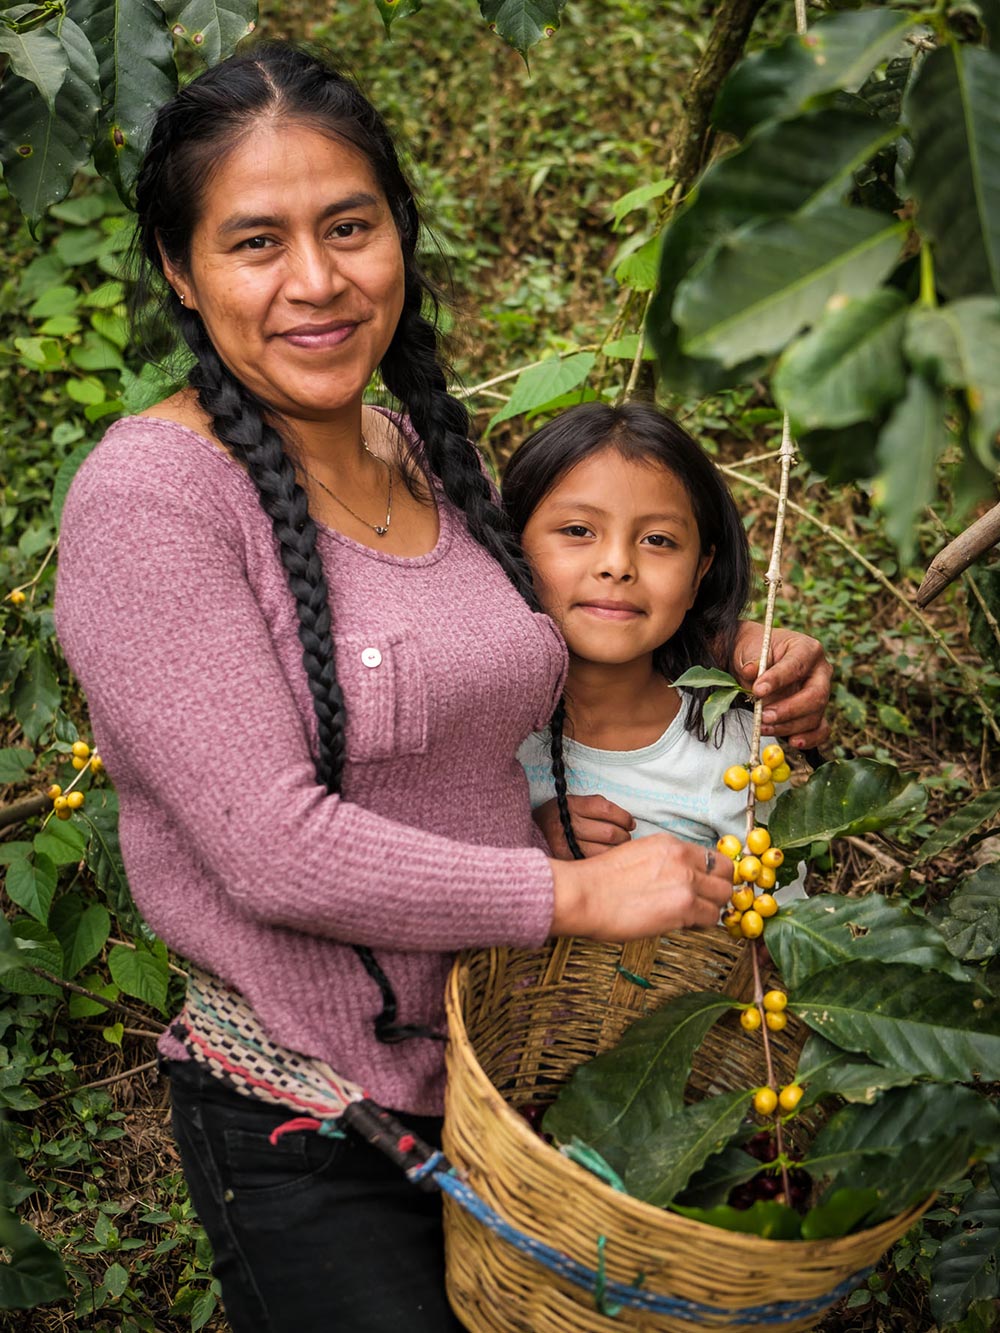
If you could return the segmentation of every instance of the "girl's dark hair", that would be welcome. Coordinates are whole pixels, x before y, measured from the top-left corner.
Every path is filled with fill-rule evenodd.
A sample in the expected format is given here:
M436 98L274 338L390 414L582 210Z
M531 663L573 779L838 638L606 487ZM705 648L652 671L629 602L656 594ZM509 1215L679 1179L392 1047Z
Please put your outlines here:
M338 71L322 52L293 43L264 42L226 60L197 77L160 109L136 186L138 277L132 297L133 318L147 323L151 302L178 328L195 359L188 376L219 440L244 464L273 525L288 583L296 604L302 655L318 722L317 780L331 793L340 792L345 756L345 703L337 678L330 595L316 541L317 531L286 440L268 404L245 387L222 362L198 314L185 308L164 278L160 248L182 272L189 264L192 238L214 170L263 123L304 125L350 146L366 159L386 199L398 230L404 265L404 300L401 318L380 367L383 383L407 413L423 444L422 463L440 478L447 498L464 513L470 533L497 561L530 605L536 605L526 564L469 439L469 417L462 403L448 393L436 328L437 300L415 259L420 221L414 197L383 119L350 78ZM369 948L355 946L363 964L382 992L383 1007L374 1024L381 1041L441 1034L395 1024L396 1000L389 982Z
M669 469L683 484L691 501L703 555L714 551L713 562L703 578L693 606L674 635L654 652L654 666L672 680L694 665L728 669L732 658L739 621L751 592L752 566L748 541L734 498L718 469L694 439L666 414L648 403L632 401L615 406L591 402L569 409L525 441L509 460L504 473L502 495L514 531L520 537L532 513L566 473L592 455L611 448L628 460ZM554 782L564 832L574 856L579 853L569 820L562 742L566 711L562 701L550 724ZM708 740L701 714L706 691L693 691L685 716L685 726L702 740Z

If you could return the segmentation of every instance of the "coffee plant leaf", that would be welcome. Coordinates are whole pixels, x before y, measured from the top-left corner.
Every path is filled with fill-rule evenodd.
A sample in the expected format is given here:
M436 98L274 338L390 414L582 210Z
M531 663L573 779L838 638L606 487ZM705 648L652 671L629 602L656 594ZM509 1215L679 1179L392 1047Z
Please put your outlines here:
M691 1207L710 1208L726 1202L733 1188L753 1178L762 1168L762 1163L738 1146L729 1145L709 1158L701 1169L695 1173L677 1199L678 1203Z
M978 1300L995 1300L1000 1294L1000 1265L997 1260L1000 1250L1000 1196L993 1187L968 1194L962 1201L959 1211L933 1258L930 1274L930 1301L932 1313L939 1326L952 1325L963 1319L971 1304Z
M858 421L847 427L802 432L797 439L798 448L804 459L834 486L871 478L877 470L876 454L880 421Z
M524 57L530 48L542 40L551 37L559 27L562 13L568 0L479 0L480 11L492 30Z
M37 1232L5 1206L0 1206L0 1245L10 1257L0 1263L0 1310L20 1310L63 1299L69 1294L66 1277L58 1252L41 1239Z
M1000 953L1000 863L995 862L981 867L964 881L951 895L933 908L930 914L950 950L956 957L970 962L988 960Z
M912 135L914 156L907 183L918 207L919 228L933 243L935 281L945 296L952 298L990 292L1000 296L1000 55L987 50L948 43L929 53L907 94L904 111Z
M804 328L816 322L831 299L865 295L884 278L897 261L907 224L893 217L843 205L827 205L805 215L754 222L738 230L705 256L679 284L672 313L680 329L681 348L688 356L713 358L730 367L757 355L777 352Z
M111 917L103 904L86 901L79 893L69 892L61 895L52 908L48 923L63 949L64 977L72 979L100 954L110 935Z
M89 159L99 105L97 57L86 35L71 18L63 14L56 23L57 39L66 58L66 72L52 106L32 81L9 75L0 87L0 155L6 183L31 224L35 225L48 208L66 196L77 173Z
M804 1216L802 1222L802 1239L815 1240L846 1236L861 1222L872 1213L879 1201L879 1190L874 1187L858 1188L847 1187L834 1190L824 1202L814 1205Z
M146 148L156 110L172 96L177 85L172 39L156 0L130 0L127 9L116 0L78 0L76 17L98 56L102 102L94 148L94 160L101 173L114 184L121 198L130 204L133 185Z
M913 861L913 865L921 865L961 842L1000 812L1000 786L979 793L953 814L947 817L919 848Z
M927 800L927 791L912 775L903 773L893 766L866 759L832 760L817 769L803 785L783 793L776 802L769 824L772 841L784 849L807 846L816 841L828 841L836 837L861 834L904 823L923 810Z
M4 989L16 994L35 996L55 995L61 998L63 991L56 984L29 971L30 966L39 967L56 976L62 976L63 960L61 948L55 935L38 921L23 917L12 922L10 928L11 938L17 952L13 960L7 952L0 960L0 982Z
M978 11L987 36L987 43L990 49L994 51L1000 50L1000 0L974 0L974 8Z
M634 1022L616 1046L577 1068L543 1118L543 1126L558 1142L567 1142L576 1137L598 1150L616 1170L622 1170L632 1145L653 1134L661 1122L683 1109L683 1091L690 1074L692 1056L713 1024L735 1005L731 999L713 992L692 992L675 998L658 1011Z
M672 1204L670 1210L690 1219L733 1232L758 1235L771 1240L798 1240L801 1236L801 1217L799 1213L787 1205L777 1203L772 1200L759 1200L746 1209L738 1209L725 1204L706 1209Z
M228 0L224 5L217 0L157 0L172 35L196 51L207 65L213 65L233 51L237 44L254 30L258 16L257 0ZM400 0L394 8L399 9L414 0Z
M672 683L675 688L699 689L720 687L726 689L739 689L738 683L732 675L720 669L714 668L705 668L696 666L687 669Z
M763 121L785 118L814 104L815 100L839 90L855 91L861 87L872 70L901 49L905 37L914 24L911 16L902 11L876 8L833 15L811 24L807 35L792 34L778 45L743 59L725 81L711 114L716 127L741 137Z
M104 793L104 806L84 811L84 820L89 827L90 837L86 852L87 865L93 874L97 885L115 915L138 924L138 915L133 903L121 853L118 829L118 807L116 793Z
M796 1082L804 1086L803 1106L811 1105L830 1097L837 1097L848 1103L873 1104L881 1092L889 1088L912 1085L918 1077L907 1070L879 1065L859 1055L844 1051L816 1033L811 1033L803 1046L795 1078Z
M51 906L55 893L58 875L55 863L47 856L39 854L32 857L16 860L8 867L5 882L5 890L9 898L43 925L47 924Z
M780 360L773 378L774 395L782 408L789 413L797 430L839 427L871 419L904 394L907 369L903 358L903 334L908 305L902 293L888 287L829 307L811 331L793 344Z
M789 990L794 993L807 978L837 964L863 960L907 964L945 974L960 983L969 983L974 975L954 957L940 931L925 918L916 914L906 904L875 893L859 898L825 894L795 901L783 907L767 925L767 948Z
M751 1093L746 1089L717 1095L685 1107L675 1115L664 1121L646 1139L634 1139L624 1177L626 1187L633 1196L658 1207L666 1207L711 1156L721 1151L739 1127L748 1110Z
M13 785L21 782L34 763L34 752L22 747L9 747L0 750L0 785Z
M29 649L25 662L13 691L11 708L28 741L34 744L52 723L61 698L59 682L48 651L43 644L36 642Z
M519 415L539 410L554 400L577 388L585 382L596 361L596 354L588 352L581 352L562 357L553 357L526 369L518 376L507 404L494 415L488 425L490 430L499 423Z
M951 441L946 422L947 399L919 374L910 374L905 393L880 432L876 452L879 470L872 488L873 497L884 512L886 533L894 541L902 563L909 563L916 551L916 520L937 494L937 460Z
M18 31L11 23L22 17L32 8L28 5L5 9L0 15L0 54L7 57L10 70L19 78L34 85L49 111L54 113L57 94L62 86L68 69L67 54L56 32L48 25Z
M909 964L866 961L843 962L805 977L795 990L791 1003L794 1013L812 1029L844 1049L861 1053L887 1066L907 1069L920 1077L967 1082L977 1079L1000 1081L1000 999L976 985L958 982L941 973Z

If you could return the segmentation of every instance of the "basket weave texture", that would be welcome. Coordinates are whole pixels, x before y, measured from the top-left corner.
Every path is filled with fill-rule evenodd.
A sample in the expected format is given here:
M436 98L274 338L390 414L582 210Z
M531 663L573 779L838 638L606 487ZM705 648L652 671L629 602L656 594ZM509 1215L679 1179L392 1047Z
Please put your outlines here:
M446 1196L445 1221L448 1296L459 1319L475 1333L606 1333L614 1327L680 1333L701 1327L742 1333L779 1327L792 1332L813 1328L820 1314L778 1323L754 1315L741 1319L738 1310L774 1302L821 1299L876 1261L918 1219L926 1204L867 1231L834 1240L781 1242L721 1230L642 1203L610 1187L545 1143L514 1108L530 1103L549 1103L577 1066L614 1045L633 1020L690 990L720 990L741 1001L752 998L751 952L718 928L617 945L561 938L542 951L496 949L463 955L455 964L448 986L449 1047L444 1149L478 1195L511 1225L596 1271L603 1263L607 1278L634 1285L641 1273L643 1290L731 1310L728 1323L623 1308L613 1317L597 1308L594 1297L522 1254ZM743 1034L734 1011L714 1026L696 1056L689 1090L697 1097L765 1083L761 1039ZM792 1015L785 1031L771 1035L777 1077L790 1082L806 1030ZM629 980L620 969L650 981L648 990Z

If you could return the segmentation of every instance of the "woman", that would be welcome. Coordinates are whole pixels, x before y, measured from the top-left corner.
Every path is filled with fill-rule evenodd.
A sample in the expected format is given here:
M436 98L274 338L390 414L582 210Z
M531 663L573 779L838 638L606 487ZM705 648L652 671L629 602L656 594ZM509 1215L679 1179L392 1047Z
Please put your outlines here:
M442 989L454 950L500 944L535 946L554 933L619 940L715 921L731 887L723 860L665 835L623 845L588 863L551 859L534 833L517 745L547 718L560 691L566 652L550 621L536 612L530 580L470 443L465 409L448 394L415 258L418 212L381 119L352 85L311 55L279 43L224 62L191 83L160 111L136 193L142 256L195 358L188 388L138 417L114 424L77 476L64 512L57 618L64 649L88 696L95 735L120 794L122 846L134 895L150 926L193 967L187 1007L161 1042L186 1180L212 1244L228 1317L236 1332L456 1328L443 1294L439 1210L362 1142L274 1131L319 1094L340 1105L360 1087L432 1139L442 1110ZM812 641L795 639L768 676L806 740L819 727L828 676ZM363 407L363 393L377 368L405 417ZM812 696L794 688L797 672L811 673Z

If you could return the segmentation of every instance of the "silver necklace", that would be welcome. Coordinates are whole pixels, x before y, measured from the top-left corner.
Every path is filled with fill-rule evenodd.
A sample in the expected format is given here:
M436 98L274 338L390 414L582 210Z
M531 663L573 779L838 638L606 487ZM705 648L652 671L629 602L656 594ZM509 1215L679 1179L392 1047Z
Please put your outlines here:
M364 451L386 467L388 474L388 492L386 516L383 524L373 524L358 514L320 479L314 476L303 468L306 477L318 485L350 514L357 520L373 531L377 536L382 537L388 533L390 525L393 488L393 473L391 464L383 458L371 451L363 434L360 441Z

